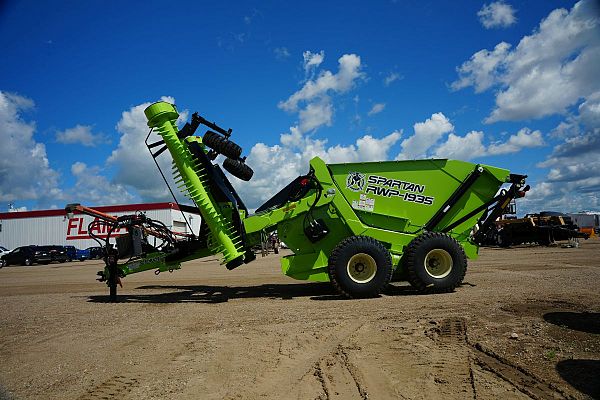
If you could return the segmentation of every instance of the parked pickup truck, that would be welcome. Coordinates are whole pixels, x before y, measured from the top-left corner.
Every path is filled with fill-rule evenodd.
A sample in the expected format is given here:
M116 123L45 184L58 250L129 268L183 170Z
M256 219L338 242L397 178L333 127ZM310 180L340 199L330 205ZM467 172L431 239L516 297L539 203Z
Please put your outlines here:
M83 249L78 249L74 246L69 245L63 247L66 249L68 260L69 261L77 260L82 261L89 259L90 259L90 253L89 249L81 250Z

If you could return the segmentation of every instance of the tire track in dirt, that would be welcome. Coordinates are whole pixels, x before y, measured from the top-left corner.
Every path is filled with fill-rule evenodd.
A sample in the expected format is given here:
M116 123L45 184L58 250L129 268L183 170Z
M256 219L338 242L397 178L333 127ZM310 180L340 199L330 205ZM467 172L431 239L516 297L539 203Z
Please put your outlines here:
M449 351L444 351L441 359L433 364L435 371L435 382L442 385L441 392L445 393L444 386L447 386L452 393L461 392L467 397L477 398L477 383L474 378L473 365L492 373L509 389L514 388L528 397L536 400L557 399L567 399L571 398L554 386L536 377L525 369L509 362L478 343L474 345L469 342L467 332L466 321L462 318L448 318L441 321L436 330L439 347Z
M356 366L350 360L346 348L340 344L334 352L323 357L314 365L314 370L313 374L321 385L324 395L324 399L353 399L368 400L368 395L362 375Z
M474 357L474 362L484 370L491 372L517 389L522 393L536 400L557 399L570 399L572 398L556 387L535 376L522 367L514 365L480 344L476 343L475 345L471 345Z
M355 321L343 323L338 327L322 335L302 351L281 360L277 364L276 369L272 369L262 376L252 392L260 396L270 396L270 398L309 398L328 399L339 398L350 399L354 398L361 399L367 398L358 369L351 364L342 345L346 340L363 326L367 321ZM355 388L348 394L352 397L337 397L336 393L348 392L348 387ZM305 393L306 387L318 388L317 392Z
M462 398L476 398L476 394L471 366L471 359L469 350L466 344L466 323L464 318L449 318L442 320L438 328L438 342L441 352L435 354L438 358L433 364L434 381L438 386L440 393L445 397L454 397L458 392Z
M109 399L122 398L140 383L136 376L117 375L110 378L91 389L86 393L78 398L78 400L105 400Z

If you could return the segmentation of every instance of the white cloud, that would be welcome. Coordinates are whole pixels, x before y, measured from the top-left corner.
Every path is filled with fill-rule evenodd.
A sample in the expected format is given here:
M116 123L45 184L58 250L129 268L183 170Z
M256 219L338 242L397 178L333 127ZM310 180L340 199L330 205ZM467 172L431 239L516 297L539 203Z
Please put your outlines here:
M516 135L511 135L507 141L503 143L498 143L490 145L488 149L488 155L495 155L513 153L517 152L524 148L529 148L540 147L545 145L541 132L538 130L532 131L528 128L521 128Z
M477 14L481 23L485 28L490 29L490 28L507 27L516 23L515 11L512 6L502 1L499 1L488 4L484 4L480 11Z
M22 114L34 108L34 103L31 99L15 94L0 91L0 140L1 144L0 149L0 201L9 202L20 200L36 200L41 204L45 204L51 201L62 199L63 194L59 186L59 173L51 167L46 152L45 144L36 142L34 135L36 128L35 122L25 120Z
M84 162L76 162L71 167L71 173L76 179L75 185L69 189L70 198L81 203L97 206L101 205L124 204L128 203L134 200L135 196L130 193L123 185L112 183L103 175L101 168L97 166L89 167Z
M399 73L393 72L392 72L384 78L384 85L387 86L392 85L390 84L400 79L402 79L402 77Z
M454 127L443 113L440 112L432 114L432 117L423 122L414 123L414 135L402 141L401 146L403 151L397 157L397 159L414 159L423 157L427 152L427 150L434 146L443 135L452 131Z
M538 163L537 167L549 169L544 181L533 186L531 192L526 198L524 204L532 210L548 209L552 208L563 212L574 212L582 210L600 210L600 176L598 172L600 168L600 126L597 122L600 117L600 109L596 107L593 101L588 100L587 104L580 108L580 115L573 118L569 121L571 135L561 144L555 147L553 152L545 161Z
M327 97L321 100L322 101L307 104L307 106L299 111L299 116L300 122L299 129L303 132L308 132L324 125L331 126L333 114L333 106Z
M92 134L92 126L79 125L79 124L74 127L56 133L56 138L57 142L67 144L80 144L89 147L94 147L99 144L107 142L107 139L101 134Z
M279 60L283 60L289 58L291 54L290 54L289 50L285 47L278 47L274 49L275 57Z
M476 94L486 90L496 83L498 79L497 72L499 65L505 61L510 49L511 45L504 42L502 42L495 46L494 51L482 50L475 53L470 60L464 63L458 69L460 79L451 84L452 89L457 90L470 86L474 86Z
M324 51L322 50L318 53L313 53L309 51L303 51L303 67L306 74L308 74L316 69L324 60Z
M370 116L377 114L381 112L385 109L386 104L384 103L377 103L375 104L374 104L368 114Z
M600 127L600 91L589 96L587 100L580 104L578 108L578 112L577 121L586 129L592 130L596 128Z
M444 158L466 160L483 156L486 154L486 149L483 143L484 133L480 131L471 131L463 137L450 133L445 143L441 144L435 151L435 158Z
M532 131L528 128L522 128L515 134L510 136L506 141L493 143L486 147L484 133L480 131L471 131L464 136L460 136L453 133L449 134L445 142L441 144L433 151L433 156L441 158L449 158L467 160L485 156L491 156L518 152L525 148L530 148L544 146L545 142L540 131Z
M532 131L527 127L520 129L516 134L511 135L505 142L496 142L486 146L484 133L480 131L472 131L463 136L454 133L454 126L443 113L439 112L434 114L424 122L418 122L414 124L414 134L401 142L402 151L397 155L396 160L414 159L430 157L469 160L474 158L519 152L524 148L539 147L545 145L542 134L539 130ZM447 133L448 135L445 140L441 141Z
M577 114L567 116L565 120L560 122L558 126L552 131L552 135L559 138L566 139L578 136L585 130L593 130L596 128L600 127L600 92L596 92L591 95L577 107Z
M329 71L322 71L316 79L307 81L302 88L293 94L285 101L280 102L278 106L282 109L289 112L297 112L300 103L305 102L309 102L320 98L329 93L342 93L346 92L352 88L357 80L363 76L361 70L361 61L360 57L354 54L346 54L338 59L339 67L338 73L334 74Z
M494 86L500 87L496 93L496 107L485 121L489 123L506 120L510 121L542 117L555 114L565 114L568 108L600 90L600 81L597 77L597 67L600 63L600 6L596 0L582 0L573 6L572 10L558 9L551 12L531 35L523 37L512 51L507 43L498 44L493 51L482 50L476 53L458 68L459 79L451 85L455 90L473 85L478 93Z
M115 184L133 188L137 191L144 201L163 201L172 199L144 142L149 130L143 110L152 103L147 102L133 107L123 112L121 118L117 124L116 129L121 135L118 146L107 160L107 165L116 167L116 172L113 180ZM156 159L172 187L171 166L172 158L167 150ZM188 115L187 111L180 112L179 121L185 121ZM149 138L150 143L161 139L158 135L154 134ZM162 96L161 100L171 103L175 102L173 98Z
M356 81L365 75L360 71L361 65L360 57L353 54L346 54L339 58L339 70L335 75L329 71L323 71L315 78L310 79L305 82L302 88L290 96L287 100L279 102L278 107L288 112L298 113L299 123L292 129L297 129L301 133L313 131L324 125L331 126L334 112L332 100L333 95L346 92L352 89ZM323 62L324 52L313 53L306 51L304 55L305 67L315 68Z
M395 131L390 134L380 139L375 138L370 135L366 135L358 139L356 143L358 156L356 161L380 161L388 159L388 153L391 147L400 139L402 132L400 131Z

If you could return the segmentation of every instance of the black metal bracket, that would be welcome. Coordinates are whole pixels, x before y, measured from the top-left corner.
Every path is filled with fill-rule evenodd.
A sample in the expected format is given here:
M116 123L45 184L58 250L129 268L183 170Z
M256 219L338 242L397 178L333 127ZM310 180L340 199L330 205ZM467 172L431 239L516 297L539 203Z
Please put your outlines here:
M426 224L424 227L426 231L433 231L452 208L462 197L482 174L484 170L481 166L477 165L473 171L470 174L461 184L442 206Z
M192 124L196 124L194 130L200 124L204 125L228 138L231 136L232 132L231 128L227 130L217 125L213 122L211 122L202 117L197 113L192 114Z
M483 215L478 222L478 230L473 237L473 241L478 244L482 243L489 229L503 213L505 209L513 199L523 197L530 188L529 184L523 187L525 181L526 175L515 175L511 174L510 179L512 183L509 189L503 191L497 196L489 202L488 206L495 202L496 204L487 216ZM457 221L447 228L451 229L479 212L483 206L481 206L475 213L475 210L464 217Z

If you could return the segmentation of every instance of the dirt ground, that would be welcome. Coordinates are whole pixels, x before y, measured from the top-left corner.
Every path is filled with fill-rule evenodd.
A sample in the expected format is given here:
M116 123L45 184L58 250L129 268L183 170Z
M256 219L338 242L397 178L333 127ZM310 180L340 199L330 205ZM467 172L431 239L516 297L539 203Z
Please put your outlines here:
M271 255L229 272L215 260L190 262L182 270L157 276L150 272L126 277L119 304L106 303L107 287L94 280L101 261L0 269L0 398L31 399L285 399L527 399L600 398L600 239L590 239L577 248L546 247L482 248L479 259L470 263L464 285L451 294L419 296L404 284L395 284L379 299L343 300L328 285L295 281L280 274L277 255Z

